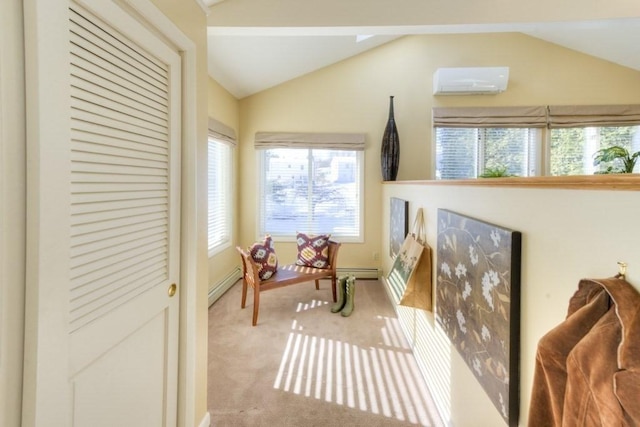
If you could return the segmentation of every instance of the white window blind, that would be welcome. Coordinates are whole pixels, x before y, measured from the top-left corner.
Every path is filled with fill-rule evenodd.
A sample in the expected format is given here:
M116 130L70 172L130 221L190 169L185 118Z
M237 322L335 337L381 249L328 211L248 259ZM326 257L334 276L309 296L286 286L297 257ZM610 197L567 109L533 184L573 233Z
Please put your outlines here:
M624 147L632 153L640 149L640 105L587 105L583 106L549 106L550 149L549 155L550 175L573 175L592 174L600 170L593 165L594 155L598 149L614 146Z
M550 175L583 175L597 173L601 168L593 164L595 154L598 149L614 146L624 147L632 153L640 150L640 126L608 126L604 127L584 127L554 128L550 130ZM634 171L638 171L638 164Z
M231 182L232 160L232 145L215 137L210 134L208 145L208 250L210 256L227 247L231 244L232 224L232 192Z
M533 176L538 174L539 157L541 136L540 130L535 128L436 128L436 179L456 179L475 178L486 173L501 171L509 175L524 176Z
M255 147L258 154L260 191L258 227L259 235L269 234L285 240L295 237L297 231L315 234L328 233L345 241L362 241L363 183L365 135L356 133L304 133L282 132L257 132L255 138Z

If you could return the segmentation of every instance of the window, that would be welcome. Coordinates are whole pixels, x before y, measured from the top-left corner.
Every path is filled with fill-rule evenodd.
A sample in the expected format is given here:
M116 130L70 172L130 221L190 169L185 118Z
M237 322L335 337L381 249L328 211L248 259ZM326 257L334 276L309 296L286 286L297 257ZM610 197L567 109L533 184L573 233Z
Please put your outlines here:
M540 155L542 143L542 129L547 125L547 111L545 107L538 106L528 107L469 107L455 108L441 107L433 109L433 123L435 130L435 179L450 179L475 178L484 174L489 176L504 175L531 176L538 175L540 167Z
M210 257L224 248L231 246L233 225L232 220L232 210L233 206L232 189L232 153L235 142L235 134L233 130L216 121L210 119L209 127L208 152L208 253Z
M632 153L640 149L640 126L615 126L611 127L586 127L564 128L550 129L550 175L583 175L596 173L600 168L593 165L594 155L597 150L613 146L622 146Z
M544 169L549 175L581 175L597 173L602 169L593 166L594 154L600 149L618 145L625 148L632 154L640 149L640 105L568 105L561 106L503 107L439 107L433 109L433 120L436 150L435 163L436 179L474 178L491 169L503 169L509 175L527 176L538 175ZM547 149L542 151L543 138Z
M258 229L260 235L268 234L286 240L294 237L297 231L315 234L328 233L343 241L362 241L363 235L362 229L363 159L364 135L357 137L362 143L352 144L333 144L328 142L326 138L314 138L314 134L296 134L293 141L282 143L282 137L278 134L279 142L275 142L275 137L262 143L256 142L258 150L260 191ZM276 148L267 148L275 145L286 147ZM341 135L332 133L331 138ZM263 140L270 139L264 135Z
M503 170L508 175L526 176L533 176L538 174L538 155L541 144L541 132L534 128L436 128L436 179L452 179L475 178L486 172Z

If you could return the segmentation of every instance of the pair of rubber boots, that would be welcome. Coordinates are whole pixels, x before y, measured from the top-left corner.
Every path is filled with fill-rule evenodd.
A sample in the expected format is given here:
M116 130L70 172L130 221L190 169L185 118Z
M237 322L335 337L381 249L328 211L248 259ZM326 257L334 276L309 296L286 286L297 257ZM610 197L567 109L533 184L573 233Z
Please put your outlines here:
M355 277L351 275L347 276L342 276L338 278L338 300L331 308L331 312L334 313L340 312L343 317L349 317L353 311L354 307L355 281Z

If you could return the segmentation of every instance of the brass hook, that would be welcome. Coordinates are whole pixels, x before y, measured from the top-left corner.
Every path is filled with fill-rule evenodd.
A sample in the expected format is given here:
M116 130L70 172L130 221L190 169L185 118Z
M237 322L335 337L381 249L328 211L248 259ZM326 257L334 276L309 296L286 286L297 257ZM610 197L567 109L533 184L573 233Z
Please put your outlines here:
M626 274L627 264L626 262L619 261L617 262L618 266L619 272L617 276L618 277L622 279L624 279Z

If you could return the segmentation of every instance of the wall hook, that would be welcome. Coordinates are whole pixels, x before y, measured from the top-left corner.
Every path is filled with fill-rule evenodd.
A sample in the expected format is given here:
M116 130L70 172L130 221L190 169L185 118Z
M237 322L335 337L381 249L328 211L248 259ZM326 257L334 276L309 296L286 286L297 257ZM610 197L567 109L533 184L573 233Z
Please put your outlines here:
M622 279L624 279L626 274L627 264L626 262L619 261L617 262L618 266L618 270L619 272L617 276L618 277Z

